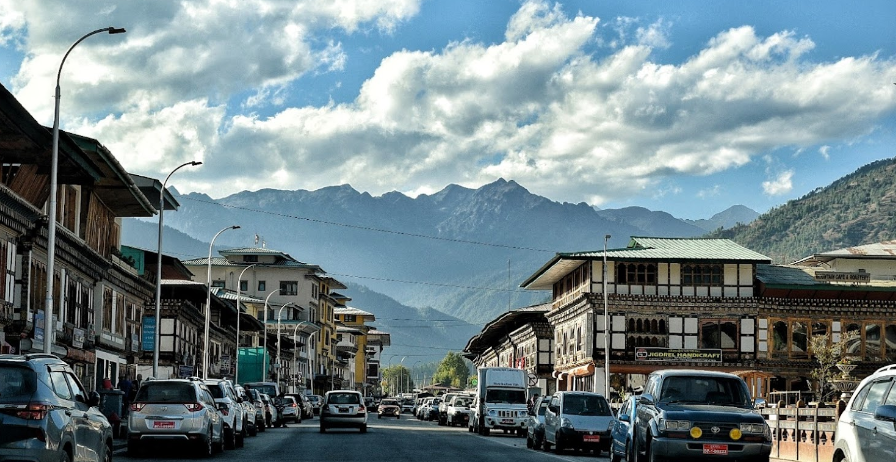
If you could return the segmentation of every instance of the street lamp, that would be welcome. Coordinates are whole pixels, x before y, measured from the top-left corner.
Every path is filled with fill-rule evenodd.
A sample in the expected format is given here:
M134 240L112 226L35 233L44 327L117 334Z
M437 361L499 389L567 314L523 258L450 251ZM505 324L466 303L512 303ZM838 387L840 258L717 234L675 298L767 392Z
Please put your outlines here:
M263 379L266 377L267 355L267 331L268 309L268 302L270 298L274 293L279 292L279 289L274 289L266 296L264 304L264 324L263 347L263 361L261 362L262 368L261 375Z
M182 164L169 173L164 181L160 192L159 209L158 236L157 268L156 275L155 310L155 330L153 356L153 377L158 378L158 365L160 353L161 285L162 275L162 253L163 231L163 216L165 201L165 194L167 182L174 173L181 168L189 165L192 166L201 165L203 162L191 161Z
M293 352L294 350L293 359L293 378L292 383L293 393L297 392L296 381L297 374L298 370L298 349L296 348L297 344L297 332L302 323L298 323L294 326L293 337Z
M248 266L242 270L237 279L236 302L237 315L236 332L236 354L234 374L234 383L239 385L238 376L239 359L240 327L241 310L240 306L241 300L241 280L244 273L251 268L257 266L257 263Z
M611 235L607 234L605 237L603 257L603 291L604 313L604 344L605 366L605 396L608 400L610 397L610 357L609 340L610 330L608 310L607 277L607 243Z
M58 159L60 104L61 94L60 83L62 68L69 54L80 42L93 35L104 32L111 34L118 34L126 32L124 28L107 27L93 31L83 36L71 45L63 57L58 71L55 92L55 102L52 149L48 211L48 229L47 282L44 327L44 353L52 353L52 335L55 330L52 322L53 308L54 278L56 229L58 174Z
M313 389L315 374L316 372L314 368L314 358L316 355L316 348L312 340L313 336L320 331L315 331L309 335L308 344L309 351L308 355L309 367L309 372L311 384L311 390L313 395Z
M281 315L284 308L293 304L292 301L281 306L278 311L277 318L277 344L276 367L278 371L278 383L282 377L280 370L281 366L280 364L281 342Z
M210 315L211 291L211 258L213 245L218 236L225 231L232 229L240 229L239 225L234 225L222 229L217 233L214 236L210 244L207 264L208 268L207 275L207 301L205 309L204 343L203 358L203 379L208 379L209 359L209 345Z

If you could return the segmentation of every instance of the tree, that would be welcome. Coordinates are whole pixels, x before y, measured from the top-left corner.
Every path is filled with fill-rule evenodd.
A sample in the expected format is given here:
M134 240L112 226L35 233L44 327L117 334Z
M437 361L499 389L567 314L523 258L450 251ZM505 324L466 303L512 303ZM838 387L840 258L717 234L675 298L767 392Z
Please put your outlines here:
M410 370L402 365L393 365L382 369L382 388L391 396L396 396L401 393L410 392L414 389L415 385L410 374Z
M832 382L841 372L835 367L839 364L851 362L852 358L847 354L849 345L861 339L858 331L854 330L841 335L839 342L831 342L829 335L819 335L811 337L809 344L809 350L818 365L811 371L810 375L816 382L821 402L837 391L833 387Z
M470 374L470 368L462 355L450 351L439 364L438 368L434 376L434 382L441 383L456 388L461 388L466 386L468 378Z

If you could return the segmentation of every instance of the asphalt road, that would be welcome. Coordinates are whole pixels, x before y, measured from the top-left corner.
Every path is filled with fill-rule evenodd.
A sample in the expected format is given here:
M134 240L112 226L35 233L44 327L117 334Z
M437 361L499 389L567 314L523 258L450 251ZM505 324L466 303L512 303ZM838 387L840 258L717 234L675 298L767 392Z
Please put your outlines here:
M420 421L406 414L399 419L377 419L375 415L370 416L366 435L354 429L329 429L326 433L320 434L317 419L305 420L300 424L291 424L286 428L273 428L245 440L245 447L217 454L209 460L249 462L348 461L368 462L383 461L393 462L416 461L424 462L493 461L497 462L560 461L607 461L606 452L599 457L589 454L569 452L560 455L527 449L525 438L493 432L491 436L485 437L469 433L466 428L437 426L435 422ZM115 456L115 461L167 460L194 460L185 450L167 445L149 446L146 458L130 458L123 454Z

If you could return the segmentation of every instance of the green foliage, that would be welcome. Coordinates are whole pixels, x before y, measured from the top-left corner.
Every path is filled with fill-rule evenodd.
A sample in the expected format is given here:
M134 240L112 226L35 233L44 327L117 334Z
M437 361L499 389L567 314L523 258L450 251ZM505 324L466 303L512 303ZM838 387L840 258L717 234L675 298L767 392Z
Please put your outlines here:
M809 351L818 365L811 371L810 376L816 381L822 401L828 399L837 391L833 389L832 381L839 376L840 372L836 367L837 364L851 362L852 358L845 354L849 345L860 339L859 331L853 330L841 335L839 342L831 342L828 335L817 335L810 338L809 345Z
M470 367L465 359L459 353L449 352L440 363L438 369L434 375L434 382L446 385L456 388L464 388L467 384L470 373Z
M401 393L411 393L415 387L415 383L411 377L410 370L402 365L393 365L383 369L381 386L386 393L391 396L395 396Z
M819 188L798 199L790 201L765 213L748 225L739 225L727 230L716 230L709 236L728 238L746 247L767 255L776 263L788 263L813 254L848 247L891 240L896 232L896 158L879 161L869 164L823 188Z

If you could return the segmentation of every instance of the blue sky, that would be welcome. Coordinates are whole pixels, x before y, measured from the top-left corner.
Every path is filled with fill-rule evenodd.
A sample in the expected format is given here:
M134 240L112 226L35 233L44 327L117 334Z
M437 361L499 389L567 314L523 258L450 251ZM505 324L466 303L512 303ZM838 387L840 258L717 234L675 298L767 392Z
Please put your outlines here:
M181 192L200 191L217 198L243 190L310 189L345 183L376 196L394 190L410 195L435 192L452 183L474 188L501 178L516 181L534 193L559 201L584 202L603 208L641 206L686 218L705 218L738 203L762 212L827 184L874 160L893 157L896 144L896 1L642 1L396 0L191 2L35 1L0 0L0 79L42 123L52 125L54 79L64 51L85 32L110 25L127 28L127 34L89 37L74 50L63 70L62 128L99 139L130 172L163 179L178 164L195 159L205 162L200 168L181 170L171 182Z

